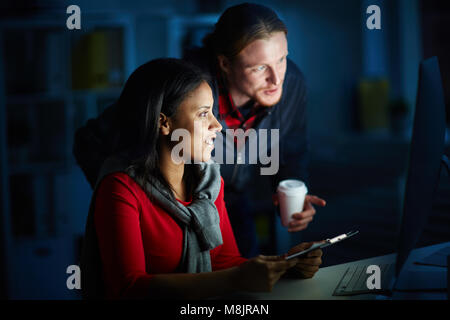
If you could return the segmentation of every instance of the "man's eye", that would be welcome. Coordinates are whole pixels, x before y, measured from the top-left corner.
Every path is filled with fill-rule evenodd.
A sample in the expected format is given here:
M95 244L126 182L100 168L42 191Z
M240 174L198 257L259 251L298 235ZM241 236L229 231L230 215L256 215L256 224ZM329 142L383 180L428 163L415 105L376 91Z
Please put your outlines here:
M257 66L259 67L255 68L255 71L261 71L265 70L266 66L264 65L260 65L262 66Z
M284 61L285 57L284 57L279 60L280 63Z

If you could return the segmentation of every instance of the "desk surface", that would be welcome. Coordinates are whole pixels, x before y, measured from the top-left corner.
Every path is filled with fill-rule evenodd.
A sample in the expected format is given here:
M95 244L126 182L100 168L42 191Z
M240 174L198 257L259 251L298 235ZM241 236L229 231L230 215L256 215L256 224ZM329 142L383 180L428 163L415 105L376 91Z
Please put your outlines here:
M394 263L396 254L390 254L382 256L341 264L320 269L312 279L304 279L300 280L294 279L280 279L273 289L271 293L241 293L232 295L232 299L269 300L363 300L386 299L384 296L373 294L365 294L353 296L332 296L335 289L347 268L353 264L371 264ZM413 250L405 264L405 270L443 271L447 269L441 267L425 266L413 264L414 262L445 247L450 246L450 242L438 244ZM447 292L394 292L392 299L447 299Z

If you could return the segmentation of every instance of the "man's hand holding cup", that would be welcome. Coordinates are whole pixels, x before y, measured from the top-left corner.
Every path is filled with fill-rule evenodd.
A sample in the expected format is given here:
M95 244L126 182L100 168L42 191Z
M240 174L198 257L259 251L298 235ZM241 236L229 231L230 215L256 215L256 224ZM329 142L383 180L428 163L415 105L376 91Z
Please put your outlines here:
M287 227L289 232L295 232L303 230L307 228L308 224L312 221L316 211L313 205L325 206L326 204L325 200L313 195L308 195L306 186L302 181L289 179L291 180L284 180L280 182L277 189L277 193L273 195L273 204L280 207L280 215L283 226Z

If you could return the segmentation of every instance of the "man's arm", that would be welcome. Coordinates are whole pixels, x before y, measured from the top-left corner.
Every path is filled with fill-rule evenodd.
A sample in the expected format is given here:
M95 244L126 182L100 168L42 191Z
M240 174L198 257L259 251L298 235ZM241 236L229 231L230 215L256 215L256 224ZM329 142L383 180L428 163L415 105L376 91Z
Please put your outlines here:
M307 168L308 164L309 142L307 132L307 91L304 76L291 60L288 66L289 73L287 76L286 91L284 94L286 98L283 108L279 110L280 114L280 168L277 175L273 176L272 180L273 186L273 203L278 207L278 199L276 195L276 189L279 182L285 179L300 179L308 185L308 175ZM326 202L321 198L311 195L307 195L305 199L303 211L296 213L292 216L294 220L289 224L288 231L293 232L304 230L313 219L316 212L313 205L325 206Z
M117 136L117 132L115 123L116 103L106 108L100 116L94 119L89 119L85 125L76 130L74 139L73 154L78 164L82 170L92 188L94 188L101 167L104 161L112 154Z

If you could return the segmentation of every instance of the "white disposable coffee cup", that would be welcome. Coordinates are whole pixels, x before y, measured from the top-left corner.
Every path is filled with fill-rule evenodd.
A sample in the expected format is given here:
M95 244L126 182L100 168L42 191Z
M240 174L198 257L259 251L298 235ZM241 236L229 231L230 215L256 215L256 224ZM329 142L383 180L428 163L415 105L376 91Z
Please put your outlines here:
M289 223L293 220L292 215L295 213L302 212L304 204L305 197L308 191L306 185L301 180L288 179L280 182L277 189L277 193L279 201L281 221L283 226L288 227Z

